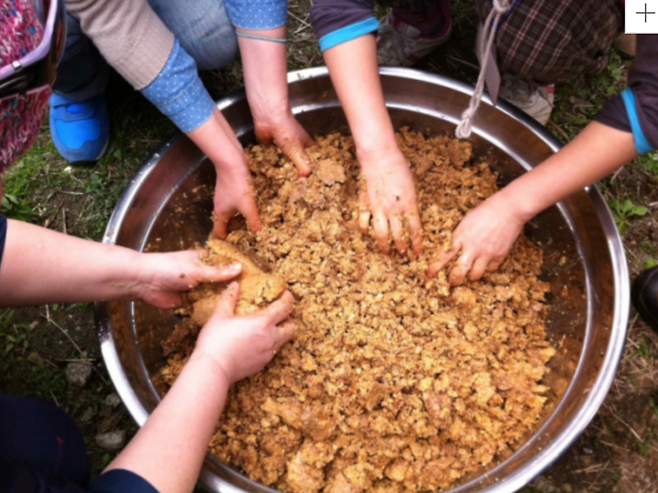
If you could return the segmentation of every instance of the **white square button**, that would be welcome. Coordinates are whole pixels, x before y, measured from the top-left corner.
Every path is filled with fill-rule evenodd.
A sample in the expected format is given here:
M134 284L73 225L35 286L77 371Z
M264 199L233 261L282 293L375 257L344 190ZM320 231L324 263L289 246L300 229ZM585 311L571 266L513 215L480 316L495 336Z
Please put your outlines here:
M658 0L625 0L625 34L658 34Z

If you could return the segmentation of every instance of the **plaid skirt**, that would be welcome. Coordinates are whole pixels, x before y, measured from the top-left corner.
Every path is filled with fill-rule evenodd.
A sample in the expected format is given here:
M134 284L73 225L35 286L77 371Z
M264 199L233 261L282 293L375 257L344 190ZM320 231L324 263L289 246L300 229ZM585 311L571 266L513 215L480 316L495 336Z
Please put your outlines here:
M497 59L501 73L540 83L555 83L581 75L595 74L604 69L608 61L608 51L614 39L623 30L623 6L620 0L516 0L511 11L505 16L496 36ZM485 19L491 10L491 0L476 0L476 10L481 19Z
M608 64L607 52L613 40L623 30L623 2L619 0L515 0L512 8L504 17L496 38L496 51L500 72L540 83L555 83L580 75L591 75L599 72ZM377 0L382 5L418 12L425 10L427 5L442 0ZM483 22L491 10L492 0L474 0L475 11Z

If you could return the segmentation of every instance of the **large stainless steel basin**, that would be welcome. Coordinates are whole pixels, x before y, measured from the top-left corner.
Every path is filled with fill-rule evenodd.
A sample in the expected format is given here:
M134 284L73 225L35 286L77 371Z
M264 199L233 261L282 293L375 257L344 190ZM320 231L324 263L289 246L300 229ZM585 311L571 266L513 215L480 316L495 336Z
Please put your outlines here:
M589 186L541 215L526 228L526 233L540 242L545 252L545 277L552 286L549 314L548 334L559 352L551 361L547 384L553 389L541 420L509 454L500 457L492 466L466 478L450 492L514 492L540 473L571 445L597 412L613 380L623 350L629 309L628 273L622 244L609 210L596 189ZM134 178L115 209L104 241L140 250L146 247L158 251L177 250L205 240L210 230L211 202L192 191L201 184L214 184L214 168L185 136L177 135L160 146ZM174 329L174 314L137 303L113 302L97 304L97 316L102 353L114 384L133 418L141 425L158 403L163 389L155 374L164 361L158 343ZM462 111L466 107L473 88L449 79L412 70L387 68L381 70L384 92L393 122L429 134L452 133ZM487 99L479 110L472 139L476 154L485 157L500 174L501 185L534 166L558 150L559 144L547 131L524 114L501 101L495 108ZM347 130L346 122L325 68L315 68L289 74L292 109L311 135ZM253 482L208 455L199 481L215 492L258 492L273 491ZM253 142L252 119L243 94L223 99L218 105L244 144Z

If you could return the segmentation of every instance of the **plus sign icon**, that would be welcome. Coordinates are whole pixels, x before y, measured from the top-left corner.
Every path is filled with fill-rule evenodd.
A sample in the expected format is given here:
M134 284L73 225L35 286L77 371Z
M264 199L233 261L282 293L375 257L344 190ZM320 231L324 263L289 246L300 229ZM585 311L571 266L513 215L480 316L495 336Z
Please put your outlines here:
M625 34L658 34L658 0L625 0Z

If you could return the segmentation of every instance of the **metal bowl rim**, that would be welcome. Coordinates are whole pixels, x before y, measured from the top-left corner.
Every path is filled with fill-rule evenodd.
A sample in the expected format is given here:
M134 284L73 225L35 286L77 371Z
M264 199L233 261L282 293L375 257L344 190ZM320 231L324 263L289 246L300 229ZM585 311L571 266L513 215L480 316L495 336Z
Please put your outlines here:
M567 450L585 429L597 413L611 386L624 350L630 307L630 288L628 268L622 242L609 208L594 185L584 188L592 202L608 241L608 248L612 261L615 295L614 317L612 321L610 339L600 371L584 402L567 428L552 442L541 450L529 465L514 472L503 481L485 488L488 493L511 493L523 487L547 468ZM110 316L109 302L96 302L95 309L102 354L109 374L123 402L138 425L142 426L149 415L129 384L126 373L120 362L110 327L104 323ZM120 198L111 216L103 238L103 243L115 245L116 235L139 189L158 163L161 156L182 136L180 132L176 132L162 143L140 168ZM473 92L473 86L447 77L413 69L393 67L382 67L379 74L416 80L452 89L470 96ZM533 118L507 102L499 99L495 106L500 110L530 129L556 153L561 147L561 143ZM288 73L288 84L301 80L328 76L327 67L316 67ZM244 98L244 91L239 91L224 98L217 102L217 107L221 110ZM450 491L457 493L479 482L477 478ZM489 96L485 94L482 103L494 106ZM201 478L205 483L210 479L202 468ZM222 484L236 491L240 490L220 479Z

